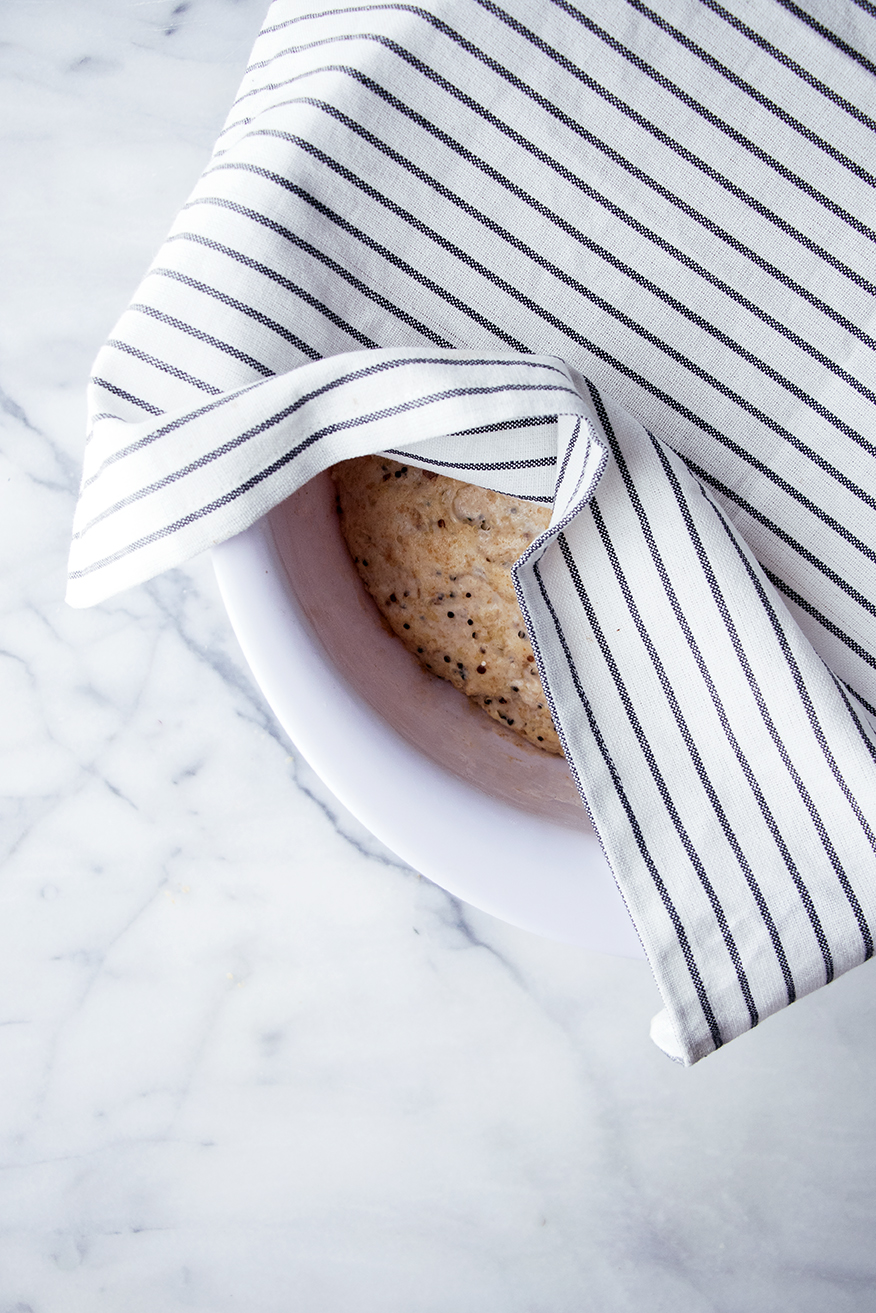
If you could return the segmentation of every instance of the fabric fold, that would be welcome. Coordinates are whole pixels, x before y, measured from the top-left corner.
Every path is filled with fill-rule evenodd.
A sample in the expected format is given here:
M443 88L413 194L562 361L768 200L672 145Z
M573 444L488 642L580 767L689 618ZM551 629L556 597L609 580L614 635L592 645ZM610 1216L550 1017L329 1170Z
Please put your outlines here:
M565 748L654 970L683 1062L693 1062L871 955L876 904L876 815L872 807L873 739L845 691L813 649L726 515L677 456L590 385L599 434L612 458L592 497L535 543L514 571Z
M465 463L446 448L447 436L465 428L462 440L469 452L489 445L485 470L467 469L470 482L490 475L490 486L533 498L552 499L556 458L556 428L526 422L563 414L581 418L588 409L565 363L544 357L455 351L373 350L334 356L195 405L132 424L109 415L97 416L86 448L81 491L74 522L67 600L73 606L88 606L133 583L141 582L242 531L317 473L337 461L403 443L410 451L442 439L440 463L460 470ZM497 461L487 434L494 435L504 447ZM501 465L517 472L517 479L502 479Z

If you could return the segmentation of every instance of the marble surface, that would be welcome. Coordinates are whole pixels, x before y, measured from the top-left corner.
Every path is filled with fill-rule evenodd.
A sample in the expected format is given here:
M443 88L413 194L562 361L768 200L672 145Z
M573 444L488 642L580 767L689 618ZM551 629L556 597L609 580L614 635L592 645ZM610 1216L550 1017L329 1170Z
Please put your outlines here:
M246 1309L248 1313L582 1313L626 1310L745 1313L871 1310L876 1296L876 1138L873 1133L876 1035L873 964L845 976L687 1072L671 1065L646 1038L659 1001L646 964L557 947L458 904L382 849L326 791L282 734L250 678L224 614L207 558L85 613L62 603L65 560L83 438L84 386L91 362L207 158L263 16L263 0L6 0L0 10L0 225L0 624L2 847L0 953L0 1313L165 1313Z

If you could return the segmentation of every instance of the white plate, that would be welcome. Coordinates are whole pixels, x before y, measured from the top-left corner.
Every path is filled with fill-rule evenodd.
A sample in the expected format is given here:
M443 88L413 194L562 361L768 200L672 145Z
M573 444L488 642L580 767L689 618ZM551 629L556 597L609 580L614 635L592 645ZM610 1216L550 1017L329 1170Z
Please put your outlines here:
M465 901L511 923L557 940L628 956L643 956L639 941L563 759L549 757L488 718L450 684L427 673L382 624L379 613L361 583L339 533L332 481L324 473L247 531L214 549L214 563L224 603L253 674L292 740L339 800L394 852L429 879Z

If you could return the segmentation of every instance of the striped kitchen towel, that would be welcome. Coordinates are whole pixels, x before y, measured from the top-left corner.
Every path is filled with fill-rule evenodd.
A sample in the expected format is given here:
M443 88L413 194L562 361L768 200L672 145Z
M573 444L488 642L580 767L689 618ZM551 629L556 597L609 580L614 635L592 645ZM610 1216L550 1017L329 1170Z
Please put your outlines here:
M876 6L862 0L672 0L527 0L365 4L321 9L275 0L210 163L97 362L70 568L69 602L88 606L240 531L334 460L374 450L554 506L550 528L514 567L519 595L568 760L642 939L666 1004L652 1031L665 1051L689 1064L872 954L876 895L876 314L874 310Z

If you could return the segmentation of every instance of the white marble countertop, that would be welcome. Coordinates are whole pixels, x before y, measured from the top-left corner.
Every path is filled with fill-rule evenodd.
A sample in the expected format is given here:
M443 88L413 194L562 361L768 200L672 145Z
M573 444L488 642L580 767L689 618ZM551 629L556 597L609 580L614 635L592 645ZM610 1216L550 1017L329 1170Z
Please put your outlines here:
M265 0L6 0L0 11L2 198L0 202L0 480L3 865L0 877L0 1307L3 1313L225 1313L572 1313L628 1310L739 1313L870 1310L876 1297L875 965L857 969L686 1072L667 1061L646 1037L659 1001L647 965L556 946L459 905L386 852L328 794L280 731L244 666L206 558L91 611L70 611L61 598L83 435L85 382L92 360L205 162L262 19Z

